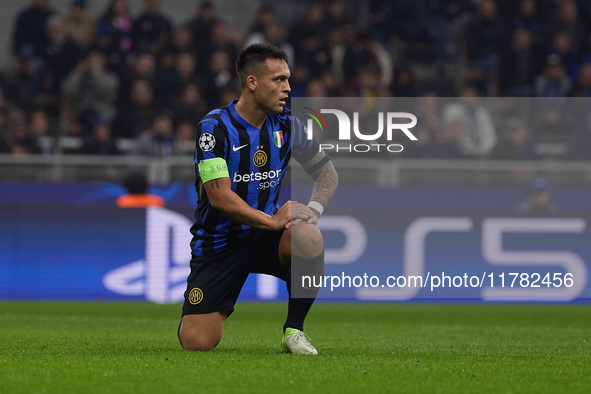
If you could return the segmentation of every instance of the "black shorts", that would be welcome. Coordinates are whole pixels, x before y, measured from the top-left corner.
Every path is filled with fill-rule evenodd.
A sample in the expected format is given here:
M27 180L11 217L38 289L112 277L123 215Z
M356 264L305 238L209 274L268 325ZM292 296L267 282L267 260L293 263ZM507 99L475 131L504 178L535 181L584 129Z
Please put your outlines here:
M289 276L289 270L281 265L279 261L279 244L283 231L278 232L252 229L249 236L231 243L221 252L214 256L200 257L193 256L190 264L191 270L188 281L182 315L227 311L229 315L233 312L236 301L247 278L250 273L262 273L272 275L285 281Z

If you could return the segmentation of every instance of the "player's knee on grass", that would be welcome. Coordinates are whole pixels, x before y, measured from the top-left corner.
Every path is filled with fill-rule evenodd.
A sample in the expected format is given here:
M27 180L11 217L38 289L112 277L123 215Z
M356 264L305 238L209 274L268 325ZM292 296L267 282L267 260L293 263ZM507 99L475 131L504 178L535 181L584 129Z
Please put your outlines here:
M323 239L319 228L315 225L304 223L300 223L292 227L291 232L291 241L292 255L299 256L305 258L310 258L315 257L321 254L323 250Z
M189 351L210 351L214 349L219 343L221 339L221 332L218 336L216 333L208 332L195 332L193 331L189 332L181 330L180 338L183 349Z
M192 336L182 337L181 342L184 350L189 351L212 351L219 343L222 337L218 338L218 339L201 335L196 335Z
M185 315L179 331L179 339L183 348L188 351L211 351L218 345L221 340L223 332L223 327L225 319L218 311L214 313L199 315Z

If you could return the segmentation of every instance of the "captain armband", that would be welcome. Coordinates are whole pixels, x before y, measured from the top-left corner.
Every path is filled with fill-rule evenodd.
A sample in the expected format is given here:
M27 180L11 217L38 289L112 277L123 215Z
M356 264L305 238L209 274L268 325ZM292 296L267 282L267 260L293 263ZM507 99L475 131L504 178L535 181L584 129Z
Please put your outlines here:
M228 167L226 161L222 158L218 157L201 161L198 164L199 175L202 183L221 178L225 177L229 177Z
M309 175L313 174L329 162L329 160L328 156L324 156L323 158L316 163L306 168L305 167L305 172Z

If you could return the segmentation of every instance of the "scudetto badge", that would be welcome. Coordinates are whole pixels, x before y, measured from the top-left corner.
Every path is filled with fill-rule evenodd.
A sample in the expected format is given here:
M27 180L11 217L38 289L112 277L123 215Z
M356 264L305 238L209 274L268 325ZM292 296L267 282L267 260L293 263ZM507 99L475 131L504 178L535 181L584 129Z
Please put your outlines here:
M279 130L273 132L273 136L274 144L279 148L281 148L284 142L283 130Z

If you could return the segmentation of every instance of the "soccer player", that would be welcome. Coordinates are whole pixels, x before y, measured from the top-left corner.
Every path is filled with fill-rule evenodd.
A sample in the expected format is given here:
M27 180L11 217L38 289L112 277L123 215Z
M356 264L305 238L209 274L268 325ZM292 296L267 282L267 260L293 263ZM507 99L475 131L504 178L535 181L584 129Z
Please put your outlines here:
M196 127L196 160L198 203L196 211L196 221L191 230L193 235L191 267L178 335L184 350L211 351L221 340L225 321L232 312L242 287L249 273L266 273L286 281L289 294L288 311L282 342L283 349L290 353L316 355L317 351L303 332L304 321L319 289L304 289L300 298L293 296L290 269L321 275L324 262L323 240L316 223L334 193L339 179L333 165L313 141L307 140L303 125L285 107L290 88L288 80L290 76L286 53L267 44L254 44L243 50L236 61L236 70L241 81L242 91L239 99L210 112ZM290 200L279 208L278 201L280 185L292 154L314 180L311 199L307 205Z

